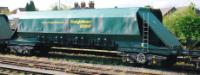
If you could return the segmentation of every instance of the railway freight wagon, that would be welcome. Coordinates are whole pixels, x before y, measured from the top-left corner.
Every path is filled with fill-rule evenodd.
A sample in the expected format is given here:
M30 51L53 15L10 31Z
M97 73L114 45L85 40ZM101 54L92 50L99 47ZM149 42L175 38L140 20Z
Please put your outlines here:
M7 44L6 44L10 39L12 37L13 33L10 28L9 25L9 21L6 15L0 14L0 28L1 26L0 31L0 48L1 52L5 52L7 50L3 49L7 47Z
M177 61L177 56L183 56L181 55L191 56L196 58L200 56L200 52L196 51L192 51L182 50L180 42L162 25L162 19L160 11L153 11L152 9L144 8L110 8L108 9L89 9L69 10L57 11L25 12L21 13L17 22L17 27L15 32L10 39L6 44L11 51L21 52L24 53L45 52L44 50L54 46L68 47L91 48L112 50L119 51L124 61L146 64L145 63L152 64L154 61L167 63L169 66Z

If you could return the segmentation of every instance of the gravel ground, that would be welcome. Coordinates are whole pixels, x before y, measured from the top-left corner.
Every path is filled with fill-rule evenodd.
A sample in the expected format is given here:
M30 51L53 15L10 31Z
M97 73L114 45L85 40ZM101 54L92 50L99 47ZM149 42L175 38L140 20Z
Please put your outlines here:
M8 55L4 55L0 54L0 57L7 57L16 58L30 60L40 61L44 61L58 63L65 63L69 64L84 65L91 66L104 67L110 69L115 68L125 70L127 70L141 72L154 73L164 75L189 75L187 74L192 75L190 74L195 75L199 75L197 74L184 72L180 72L170 71L159 69L151 69L140 67L133 67L120 65L116 66L117 65L113 66L115 65L108 65L96 64L84 63L69 61L59 59L55 59L44 57L28 56L22 56Z

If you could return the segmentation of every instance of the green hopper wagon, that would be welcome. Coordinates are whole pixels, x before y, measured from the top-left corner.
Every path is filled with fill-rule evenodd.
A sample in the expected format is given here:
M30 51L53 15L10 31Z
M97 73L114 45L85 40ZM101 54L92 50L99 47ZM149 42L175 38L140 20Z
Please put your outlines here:
M190 56L196 58L200 57L200 51L193 51L183 50L180 42L163 26L162 22L161 11L148 8L108 8L106 9L76 9L72 10L52 11L47 11L21 12L17 22L17 28L14 35L8 43L10 49L15 50L19 47L25 47L24 50L30 49L35 50L34 48L48 48L56 46L67 47L89 48L94 49L111 50L118 51L122 57L124 61L139 63L143 64L150 63L151 65L154 60L162 63L166 63L170 65L174 64L177 60L179 56ZM5 33L0 32L0 35L10 37L10 35L4 35ZM23 52L28 52L26 51L20 51Z

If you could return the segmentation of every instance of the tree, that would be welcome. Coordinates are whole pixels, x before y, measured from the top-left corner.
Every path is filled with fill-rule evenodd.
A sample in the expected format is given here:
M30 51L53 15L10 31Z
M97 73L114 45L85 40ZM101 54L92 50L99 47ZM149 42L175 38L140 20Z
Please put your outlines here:
M152 8L152 6L148 5L144 6L147 8Z
M25 8L27 12L28 11L36 11L35 5L33 1L30 1L30 3L27 3Z
M58 6L54 6L53 5L52 10L59 10L59 7Z
M183 44L187 45L187 48L190 48L191 42L191 40L195 41L196 40L200 40L199 37L200 39L200 18L196 13L195 8L193 4L192 3L189 7L182 9L178 10L171 14L164 17L164 23L167 28L174 34L178 37Z
M25 9L27 12L30 8L29 7L29 3L26 3Z
M30 1L30 6L29 4L30 8L30 11L36 11L35 5L33 1Z
M70 9L70 7L66 5L62 4L60 4L60 9L57 4L53 5L52 4L51 10L65 10Z

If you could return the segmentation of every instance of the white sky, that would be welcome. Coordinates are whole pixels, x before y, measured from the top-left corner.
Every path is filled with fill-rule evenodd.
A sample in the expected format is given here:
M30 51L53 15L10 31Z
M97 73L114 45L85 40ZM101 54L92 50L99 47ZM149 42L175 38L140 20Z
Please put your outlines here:
M199 7L200 3L200 0L61 0L61 3L67 5L71 7L73 7L73 3L75 2L79 2L79 3L83 1L85 1L87 3L90 1L94 1L95 3L95 7L98 8L114 8L116 6L120 8L123 7L139 7L147 5L150 5L156 8L161 8L177 6L184 6L188 5L192 2L194 2L199 8L200 6ZM21 7L25 7L26 3L30 1L30 0L0 0L0 7L9 7L10 11L11 10ZM51 6L57 4L58 4L59 0L31 0L33 1L34 1L36 8L38 8L40 10L46 10L50 9Z

